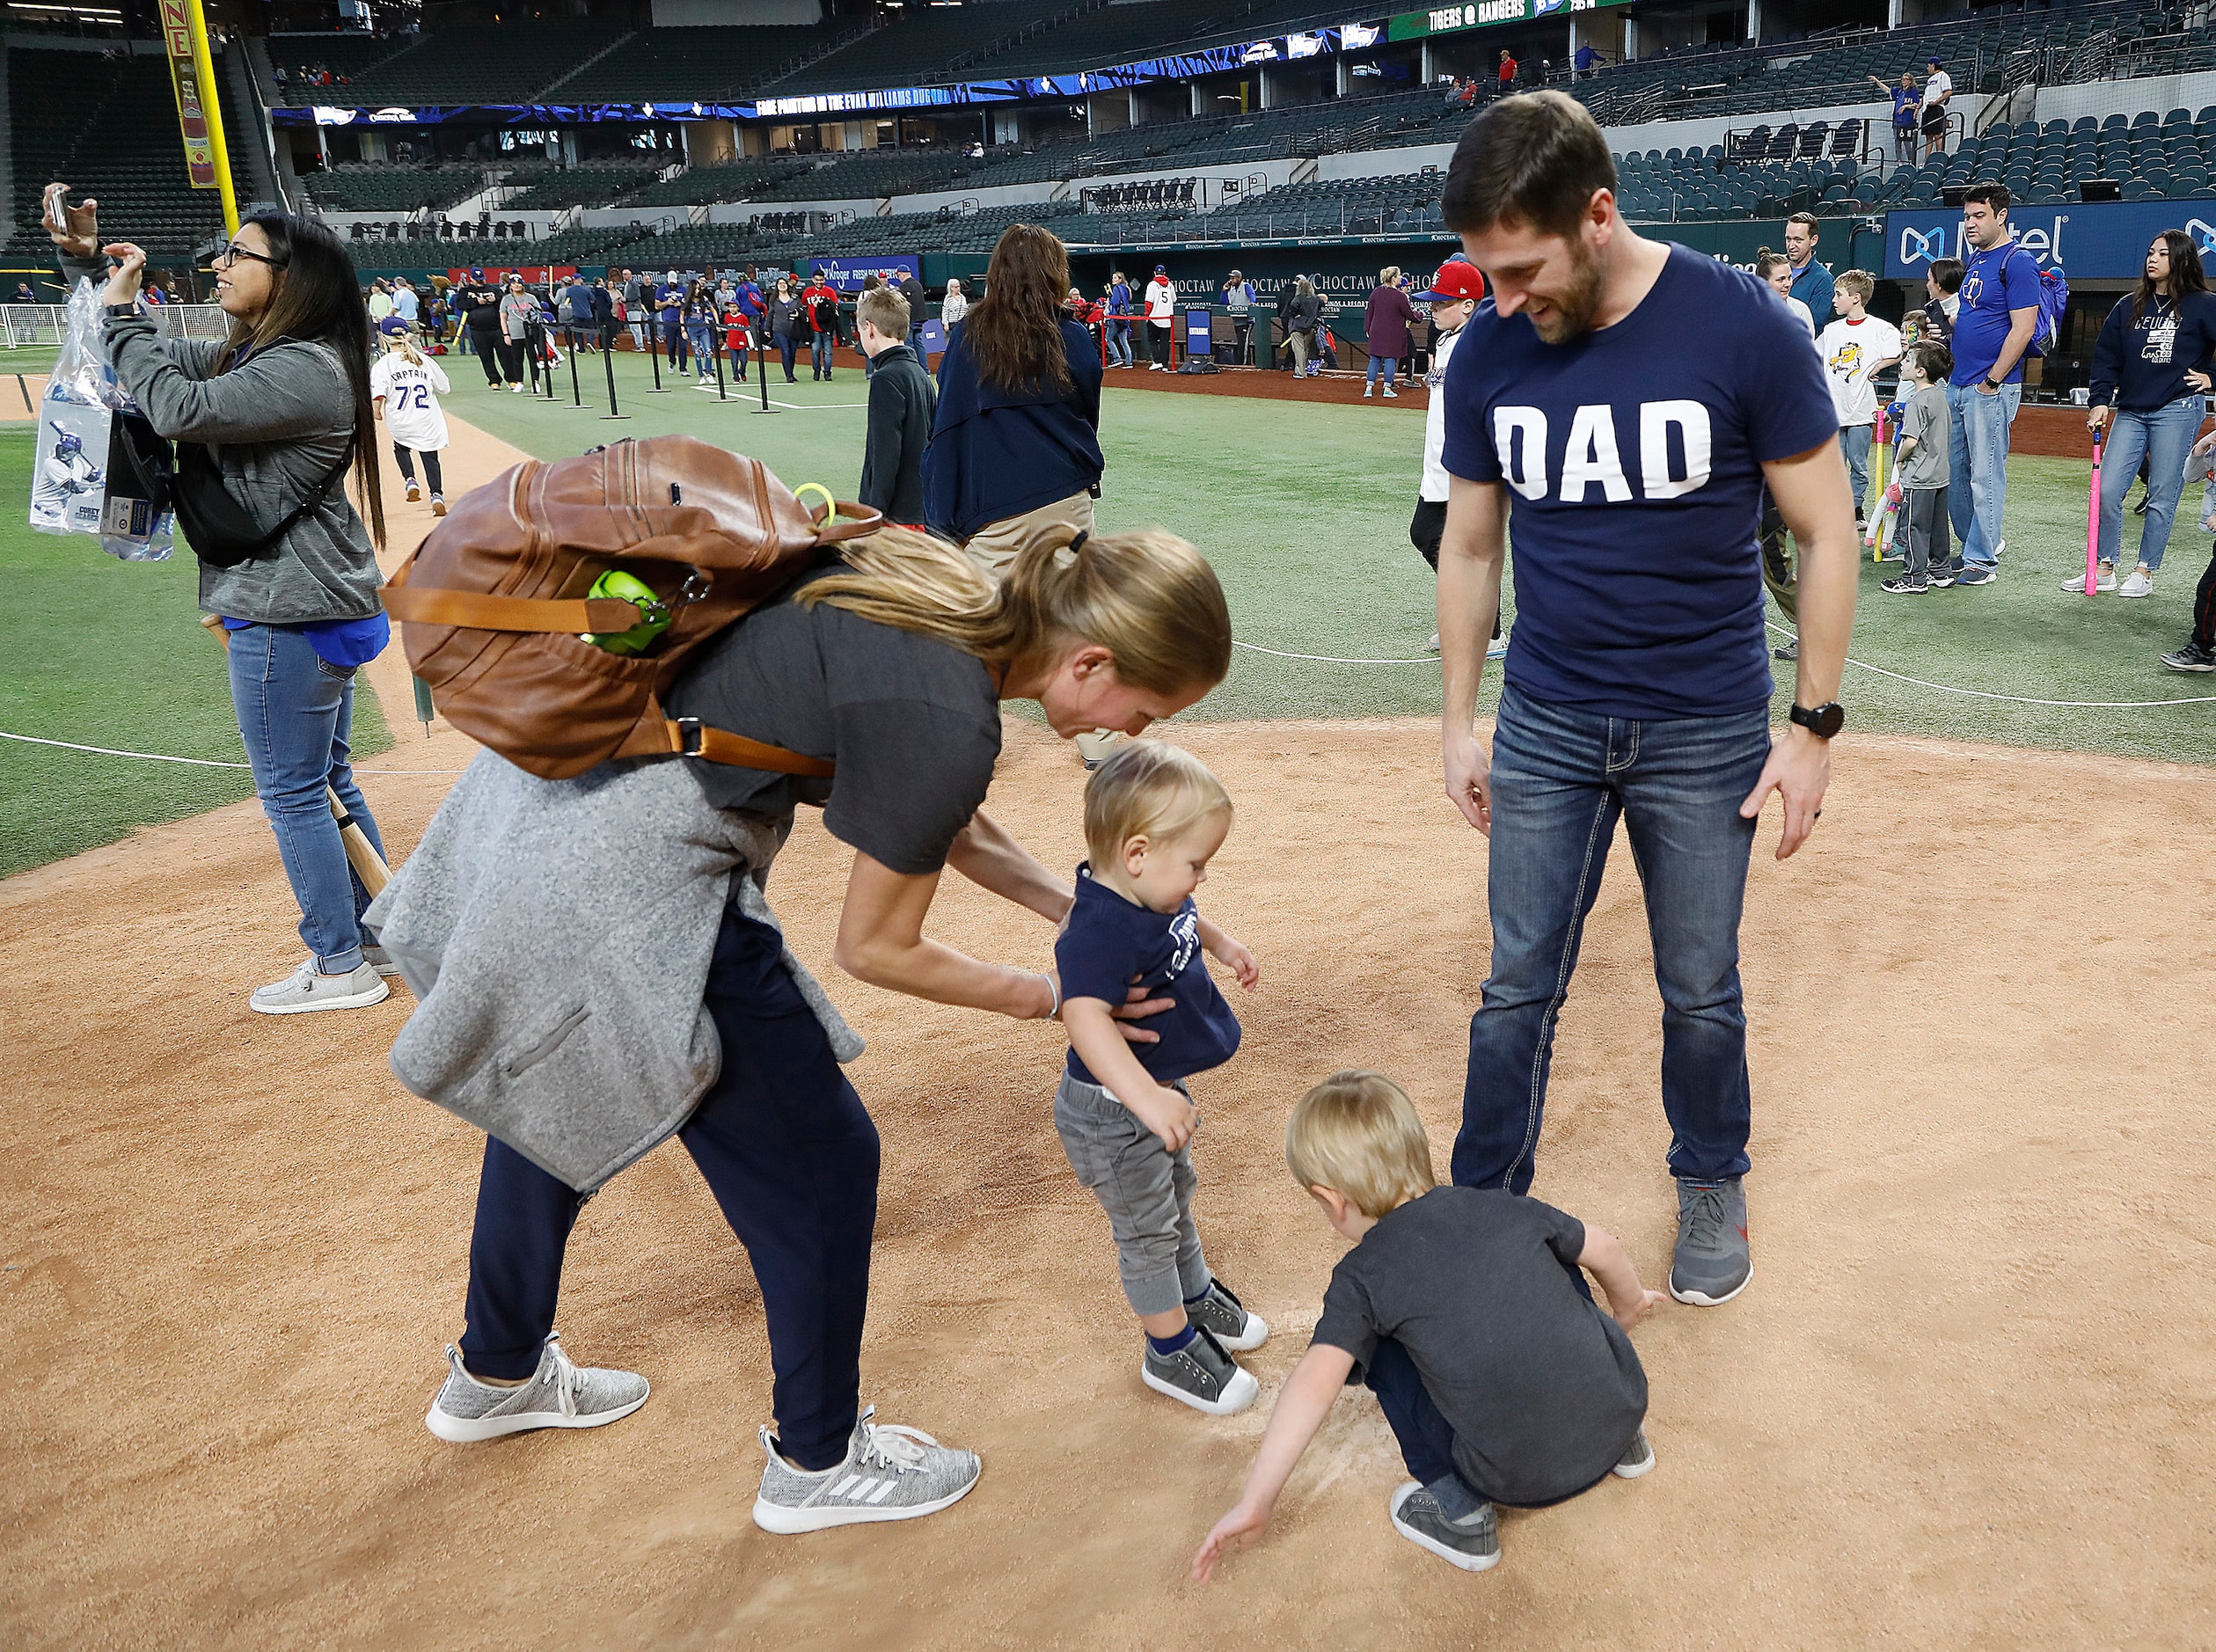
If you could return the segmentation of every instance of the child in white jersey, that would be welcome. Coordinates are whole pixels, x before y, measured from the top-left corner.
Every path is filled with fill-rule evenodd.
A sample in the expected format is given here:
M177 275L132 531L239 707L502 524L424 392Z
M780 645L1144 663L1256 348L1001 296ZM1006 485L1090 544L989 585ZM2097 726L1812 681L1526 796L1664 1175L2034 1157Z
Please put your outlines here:
M393 317L379 325L385 352L373 364L369 384L373 406L392 433L394 459L406 484L406 499L413 502L422 498L413 464L414 456L421 455L434 515L442 517L447 512L438 453L449 444L449 433L438 397L451 391L442 367L416 350L405 323Z

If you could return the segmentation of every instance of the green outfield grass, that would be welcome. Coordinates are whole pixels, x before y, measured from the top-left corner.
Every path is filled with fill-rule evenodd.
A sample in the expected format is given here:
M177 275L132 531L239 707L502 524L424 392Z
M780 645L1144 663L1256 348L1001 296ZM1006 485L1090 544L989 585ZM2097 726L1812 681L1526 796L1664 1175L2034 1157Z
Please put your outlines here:
M182 547L169 562L123 564L105 554L92 538L39 534L26 526L33 434L28 427L0 430L0 730L110 748L243 762L221 653L197 622L196 563ZM139 825L179 819L252 794L245 771L111 758L0 741L0 875L116 840ZM356 697L355 748L367 755L390 743L373 695Z
M1224 575L1241 640L1288 652L1367 659L1419 657L1433 628L1431 575L1405 538L1417 486L1422 399L1339 406L1115 389L1104 398L1104 528L1163 523L1198 543ZM2216 693L2216 680L2171 674L2155 658L2188 634L2192 590L2209 546L2198 524L2198 489L2189 493L2155 596L2143 602L2063 597L2060 576L2082 564L2087 469L2066 459L2012 459L2007 553L1997 583L1910 598L1879 594L1881 570L1865 562L1853 656L1914 678L1991 692L2059 700L2158 700ZM598 404L572 407L564 368L559 406L485 390L473 361L451 362L454 410L538 456L555 457L624 435L686 431L761 457L788 484L814 480L850 493L859 475L865 391L859 373L842 368L833 382L786 384L773 372L772 414L689 387L649 396L644 360L618 356L618 397L630 420L608 423L602 362L585 356L580 383L601 386ZM2216 704L2118 711L2016 705L1915 687L1850 668L1842 693L1857 727L2204 763L2216 762ZM1433 665L1349 666L1281 660L1240 650L1229 680L1190 715L1217 719L1423 715L1437 709ZM1779 715L1790 698L1791 668L1779 665ZM2126 545L2135 546L2138 518L2128 519Z
M1198 543L1224 574L1241 640L1292 653L1419 662L1376 667L1289 661L1240 650L1230 678L1190 716L1215 719L1422 717L1437 712L1437 667L1421 657L1433 625L1430 574L1406 541L1422 433L1420 398L1344 407L1117 389L1104 399L1105 528L1163 523ZM241 757L219 657L195 625L193 562L121 565L84 540L34 535L24 525L33 444L26 428L0 434L0 729L92 744L231 760ZM2154 597L2143 602L2063 598L2056 585L2082 559L2085 469L2066 460L2012 460L2008 554L1996 585L1905 599L1883 596L1866 563L1854 657L1933 683L2067 701L2169 699L2216 692L2216 680L2169 674L2154 659L2188 632L2192 587L2207 553L2192 493ZM814 480L851 494L859 471L864 417L861 375L843 366L831 384L773 382L772 413L686 386L653 396L644 360L617 358L623 422L608 422L600 358L581 362L581 384L602 388L585 409L551 404L485 390L475 362L450 357L451 411L541 457L559 457L623 436L685 431L759 456L788 484ZM0 874L249 795L245 772L118 761L0 742ZM1918 688L1850 669L1843 693L1854 727L2200 763L2216 762L2216 705L2122 710L2022 706ZM357 749L382 751L389 739L372 695L358 698ZM1792 689L1789 668L1780 666L1779 715Z

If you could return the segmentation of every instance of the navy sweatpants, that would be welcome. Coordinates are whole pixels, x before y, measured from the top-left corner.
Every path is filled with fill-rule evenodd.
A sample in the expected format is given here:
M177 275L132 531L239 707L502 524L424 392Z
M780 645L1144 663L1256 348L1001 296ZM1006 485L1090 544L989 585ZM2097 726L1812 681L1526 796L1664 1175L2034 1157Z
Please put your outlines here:
M706 1001L723 1045L722 1072L679 1135L748 1254L764 1301L774 1381L772 1404L782 1453L805 1469L824 1469L843 1461L859 1409L859 1368L878 1185L880 1138L859 1099L839 1069L824 1033L781 965L776 932L727 909L710 969ZM497 1140L487 1139L473 1234L462 1356L472 1373L508 1380L530 1377L554 1323L564 1250L584 1197Z

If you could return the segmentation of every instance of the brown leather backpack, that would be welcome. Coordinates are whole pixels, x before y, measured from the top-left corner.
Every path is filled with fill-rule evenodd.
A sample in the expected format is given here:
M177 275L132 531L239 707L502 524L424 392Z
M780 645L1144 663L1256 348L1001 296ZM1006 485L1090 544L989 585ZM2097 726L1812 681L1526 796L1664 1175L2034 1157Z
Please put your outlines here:
M829 776L830 764L664 713L660 697L694 649L791 581L820 547L874 531L881 513L844 502L813 514L759 462L685 435L623 441L569 460L524 463L464 496L383 589L385 610L401 623L408 662L450 722L527 771L550 780L575 777L610 757L679 754L781 772ZM646 654L624 656L581 640L581 634L620 632L665 616L670 623ZM603 572L619 567L650 587L661 601L655 606L585 595Z

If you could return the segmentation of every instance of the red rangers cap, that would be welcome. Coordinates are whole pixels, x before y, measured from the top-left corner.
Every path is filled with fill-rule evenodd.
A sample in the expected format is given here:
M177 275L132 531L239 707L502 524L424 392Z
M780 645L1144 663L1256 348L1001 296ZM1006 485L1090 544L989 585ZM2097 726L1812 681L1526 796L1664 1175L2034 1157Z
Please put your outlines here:
M1453 259L1442 265L1436 274L1430 289L1412 295L1415 300L1425 302L1449 303L1467 300L1474 303L1481 302L1485 295L1485 284L1481 273L1474 266L1460 259Z

